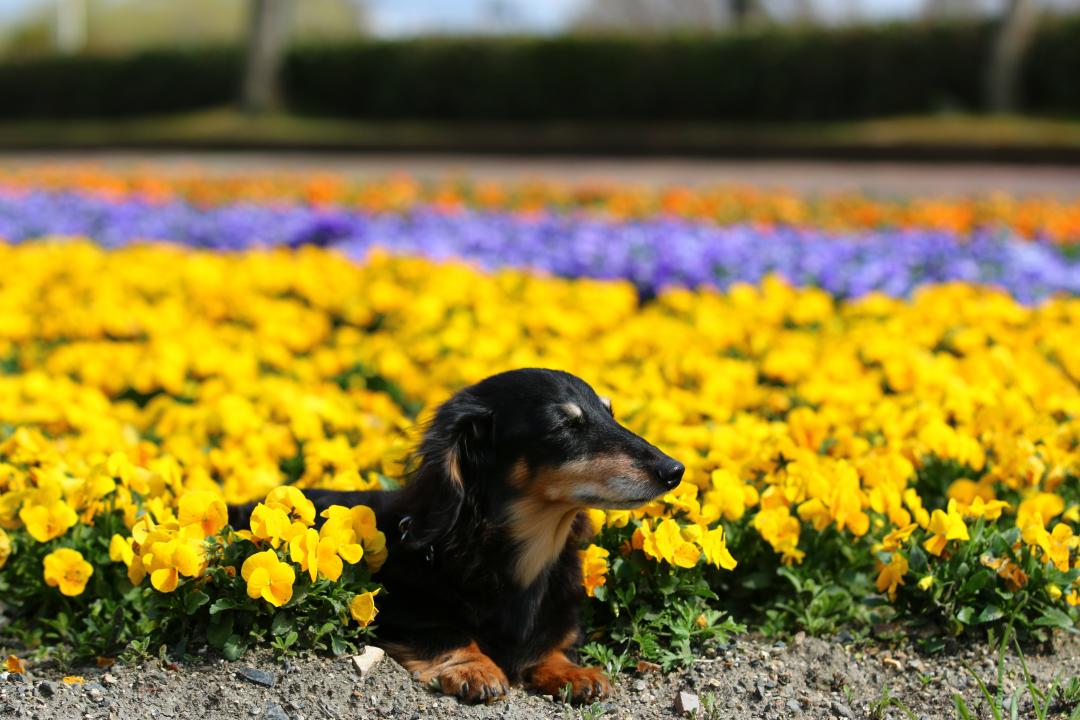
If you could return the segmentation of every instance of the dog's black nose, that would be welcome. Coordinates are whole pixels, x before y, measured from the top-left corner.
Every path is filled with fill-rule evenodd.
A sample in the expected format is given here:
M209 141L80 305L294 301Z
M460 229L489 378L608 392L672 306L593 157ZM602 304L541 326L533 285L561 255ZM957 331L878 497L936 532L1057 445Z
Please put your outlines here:
M667 488L672 489L679 485L683 477L685 471L685 467L681 462L668 460L662 462L657 466L656 471L658 479L663 486Z

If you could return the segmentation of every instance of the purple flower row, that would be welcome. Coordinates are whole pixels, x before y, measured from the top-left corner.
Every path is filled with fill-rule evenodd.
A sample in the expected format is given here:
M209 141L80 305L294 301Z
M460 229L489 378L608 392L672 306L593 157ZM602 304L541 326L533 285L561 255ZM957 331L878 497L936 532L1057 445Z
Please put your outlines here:
M0 238L15 242L46 236L86 236L110 248L145 240L165 240L198 247L225 250L311 244L334 247L360 260L374 247L434 258L466 258L491 269L508 266L540 269L563 277L628 278L647 295L667 285L712 285L723 287L735 281L756 282L769 273L779 273L798 285L817 285L838 296L857 296L876 290L902 297L921 284L958 280L999 286L1027 303L1054 293L1080 293L1080 263L1049 244L1011 239L1000 232L981 232L969 237L929 230L888 230L843 234L787 227L769 229L747 226L719 227L680 220L658 219L625 222L551 214L528 218L511 214L473 211L450 214L423 208L399 215L297 206L237 204L205 209L182 202L154 203L138 200L113 201L76 193L44 192L20 193L0 192Z

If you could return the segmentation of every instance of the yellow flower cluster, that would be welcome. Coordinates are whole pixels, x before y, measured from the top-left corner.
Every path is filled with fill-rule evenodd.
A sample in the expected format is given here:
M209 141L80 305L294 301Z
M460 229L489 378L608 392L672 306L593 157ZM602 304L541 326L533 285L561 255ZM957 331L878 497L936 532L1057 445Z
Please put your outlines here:
M1080 472L1080 299L1061 299L1026 308L1000 292L955 284L923 290L907 301L874 295L841 304L816 289L796 289L777 279L718 291L669 290L642 307L630 283L543 278L516 271L484 274L466 265L376 256L360 266L322 249L216 254L156 245L108 252L87 244L32 243L0 249L0 518L0 528L24 527L37 540L55 538L107 507L132 508L136 497L148 514L128 517L132 537L115 540L114 555L162 590L201 571L200 542L225 520L222 504L267 497L252 519L250 537L266 549L242 568L251 596L286 603L291 580L279 564L290 561L312 577L333 577L362 554L377 566L385 548L363 511L334 510L320 532L311 528L315 512L292 489L273 490L295 471L296 487L371 488L380 474L398 478L404 453L416 439L411 402L427 411L455 390L497 371L528 365L574 371L614 400L617 417L688 466L682 486L639 511L593 512L596 525L636 526L633 545L655 560L682 568L700 563L734 568L722 523L744 523L788 563L804 561L806 533L833 528L847 538L894 554L878 587L892 593L909 572L897 555L916 528L926 533L925 551L947 556L977 519L1020 527L1025 545L1059 568L1076 567L1078 508L1062 491ZM934 462L968 467L972 478L948 487L948 507L925 507L914 480ZM605 559L596 548L585 556L589 590L603 584ZM1080 603L1080 589L1062 591L1068 602Z

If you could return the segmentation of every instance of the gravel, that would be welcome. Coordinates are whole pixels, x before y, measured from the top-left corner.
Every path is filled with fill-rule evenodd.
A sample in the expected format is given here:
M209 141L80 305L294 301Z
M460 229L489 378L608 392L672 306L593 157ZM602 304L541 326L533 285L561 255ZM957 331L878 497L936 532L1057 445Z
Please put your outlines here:
M11 674L0 680L0 717L33 720L99 720L129 718L263 718L273 720L412 718L504 718L508 720L543 720L581 717L581 713L550 698L514 689L506 700L487 706L467 706L425 688L390 658L375 663L362 679L350 657L307 656L280 661L260 650L235 663L209 657L163 666L156 662L107 668L61 668L47 661L30 665L28 678ZM962 645L951 652L929 657L906 645L868 645L799 636L784 644L743 636L687 669L666 674L651 670L627 673L616 679L614 696L588 716L639 720L680 717L676 707L694 708L698 718L779 720L793 717L823 720L875 717L900 720L909 716L899 707L878 707L885 696L896 698L917 718L955 718L954 693L960 694L977 717L989 715L978 686L964 667L972 667L992 691L998 686L995 651L983 644ZM1028 649L1027 664L1040 690L1048 688L1055 674L1080 673L1080 639L1062 636L1050 647ZM1004 687L1007 694L1023 684L1018 659L1011 653L1006 657ZM67 674L82 674L86 684L66 685L60 679ZM1026 693L1021 716L1034 712Z

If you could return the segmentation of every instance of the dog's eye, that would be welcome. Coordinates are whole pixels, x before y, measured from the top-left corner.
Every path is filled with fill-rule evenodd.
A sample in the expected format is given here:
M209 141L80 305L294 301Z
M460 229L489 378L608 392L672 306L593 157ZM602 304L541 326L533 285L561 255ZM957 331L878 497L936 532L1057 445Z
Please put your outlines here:
M610 398L603 396L602 395L599 399L611 415L614 417L612 402Z

